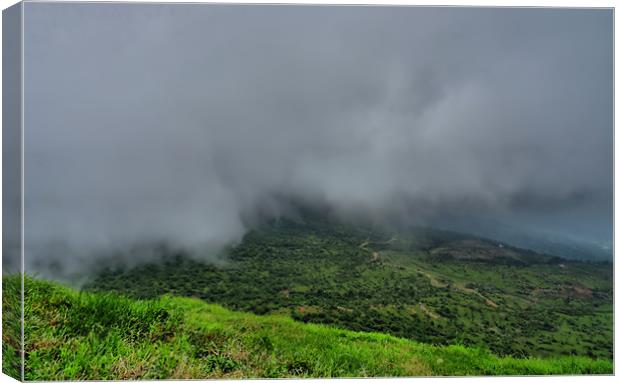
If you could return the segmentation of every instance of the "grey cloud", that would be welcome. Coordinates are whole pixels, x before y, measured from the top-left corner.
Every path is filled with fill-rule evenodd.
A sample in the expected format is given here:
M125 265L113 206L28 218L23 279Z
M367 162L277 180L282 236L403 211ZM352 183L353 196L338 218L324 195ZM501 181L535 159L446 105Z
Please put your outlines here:
M180 246L208 246L238 241L256 216L288 214L287 198L323 203L343 212L362 209L377 215L404 215L426 220L456 211L472 216L481 211L509 219L526 214L525 226L576 210L588 224L580 229L568 222L541 225L550 230L595 241L611 242L612 150L612 14L611 10L268 6L75 4L31 3L26 4L26 232L32 263L49 253L42 244L60 240L81 255L145 241L167 241Z

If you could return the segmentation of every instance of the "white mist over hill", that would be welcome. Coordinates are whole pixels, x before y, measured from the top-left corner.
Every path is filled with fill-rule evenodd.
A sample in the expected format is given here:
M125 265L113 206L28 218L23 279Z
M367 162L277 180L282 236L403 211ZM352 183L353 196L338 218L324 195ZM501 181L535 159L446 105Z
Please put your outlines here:
M260 217L285 215L289 213L288 198L329 206L346 216L359 210L370 215L424 223L449 213L467 217L482 213L563 234L602 242L612 237L612 14L611 10L273 6L26 3L25 10L26 263L31 268L76 267L127 246L162 241L176 246L216 248L237 241Z

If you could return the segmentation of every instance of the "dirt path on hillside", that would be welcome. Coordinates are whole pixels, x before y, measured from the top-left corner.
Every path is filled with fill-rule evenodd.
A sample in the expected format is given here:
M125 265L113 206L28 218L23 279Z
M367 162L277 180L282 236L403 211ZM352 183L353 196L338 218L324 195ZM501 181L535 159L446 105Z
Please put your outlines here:
M429 279L430 282L433 287L438 287L443 288L447 287L447 285L438 280L435 276L417 267L417 272L422 275Z
M457 283L453 285L456 289L457 289L463 292L470 294L476 295L482 298L488 306L496 308L498 307L498 305L490 299L482 294L476 290L469 288L468 288L462 283Z
M498 304L493 301L476 290L466 287L463 282L462 282L452 284L452 287L457 290L464 292L464 293L476 295L483 299L487 305L494 308L499 308ZM433 287L446 288L448 287L448 285L440 281L438 277L424 270L417 265L415 265L418 273L428 278L430 282Z
M433 319L439 319L440 317L439 315L433 312L427 308L424 304L420 303L419 306L422 312L423 312L428 316Z

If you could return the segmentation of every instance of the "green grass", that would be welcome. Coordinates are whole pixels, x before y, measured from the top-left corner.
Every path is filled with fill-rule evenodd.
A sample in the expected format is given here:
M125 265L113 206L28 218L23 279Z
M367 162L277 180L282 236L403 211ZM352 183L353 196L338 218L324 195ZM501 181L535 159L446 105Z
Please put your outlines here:
M5 280L3 277L2 316L2 350L3 354L2 372L7 375L19 380L21 376L21 359L20 355L21 345L21 280L16 276Z
M304 324L284 315L259 315L232 311L197 299L166 296L155 299L137 300L109 293L79 292L55 283L26 277L25 284L25 380L125 379L283 377L331 377L461 375L483 375L612 374L612 361L573 356L553 358L528 358L500 357L480 348L459 345L435 346L383 334L351 331L317 324ZM18 299L20 276L3 277L3 307ZM17 333L7 332L5 343L15 344ZM10 364L14 355L4 352L4 365Z

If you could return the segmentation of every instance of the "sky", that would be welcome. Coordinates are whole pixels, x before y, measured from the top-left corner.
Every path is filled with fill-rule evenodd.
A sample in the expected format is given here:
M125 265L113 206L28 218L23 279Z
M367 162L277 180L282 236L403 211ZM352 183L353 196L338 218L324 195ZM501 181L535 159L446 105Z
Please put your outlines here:
M613 148L612 83L612 10L599 9L553 9L207 5L26 3L25 8L25 228L27 268L50 267L52 260L70 268L127 246L158 241L195 249L216 248L236 242L262 218L292 215L291 202L329 207L343 217L359 215L425 224L456 216L472 221L485 217L532 231L605 244L612 243Z

